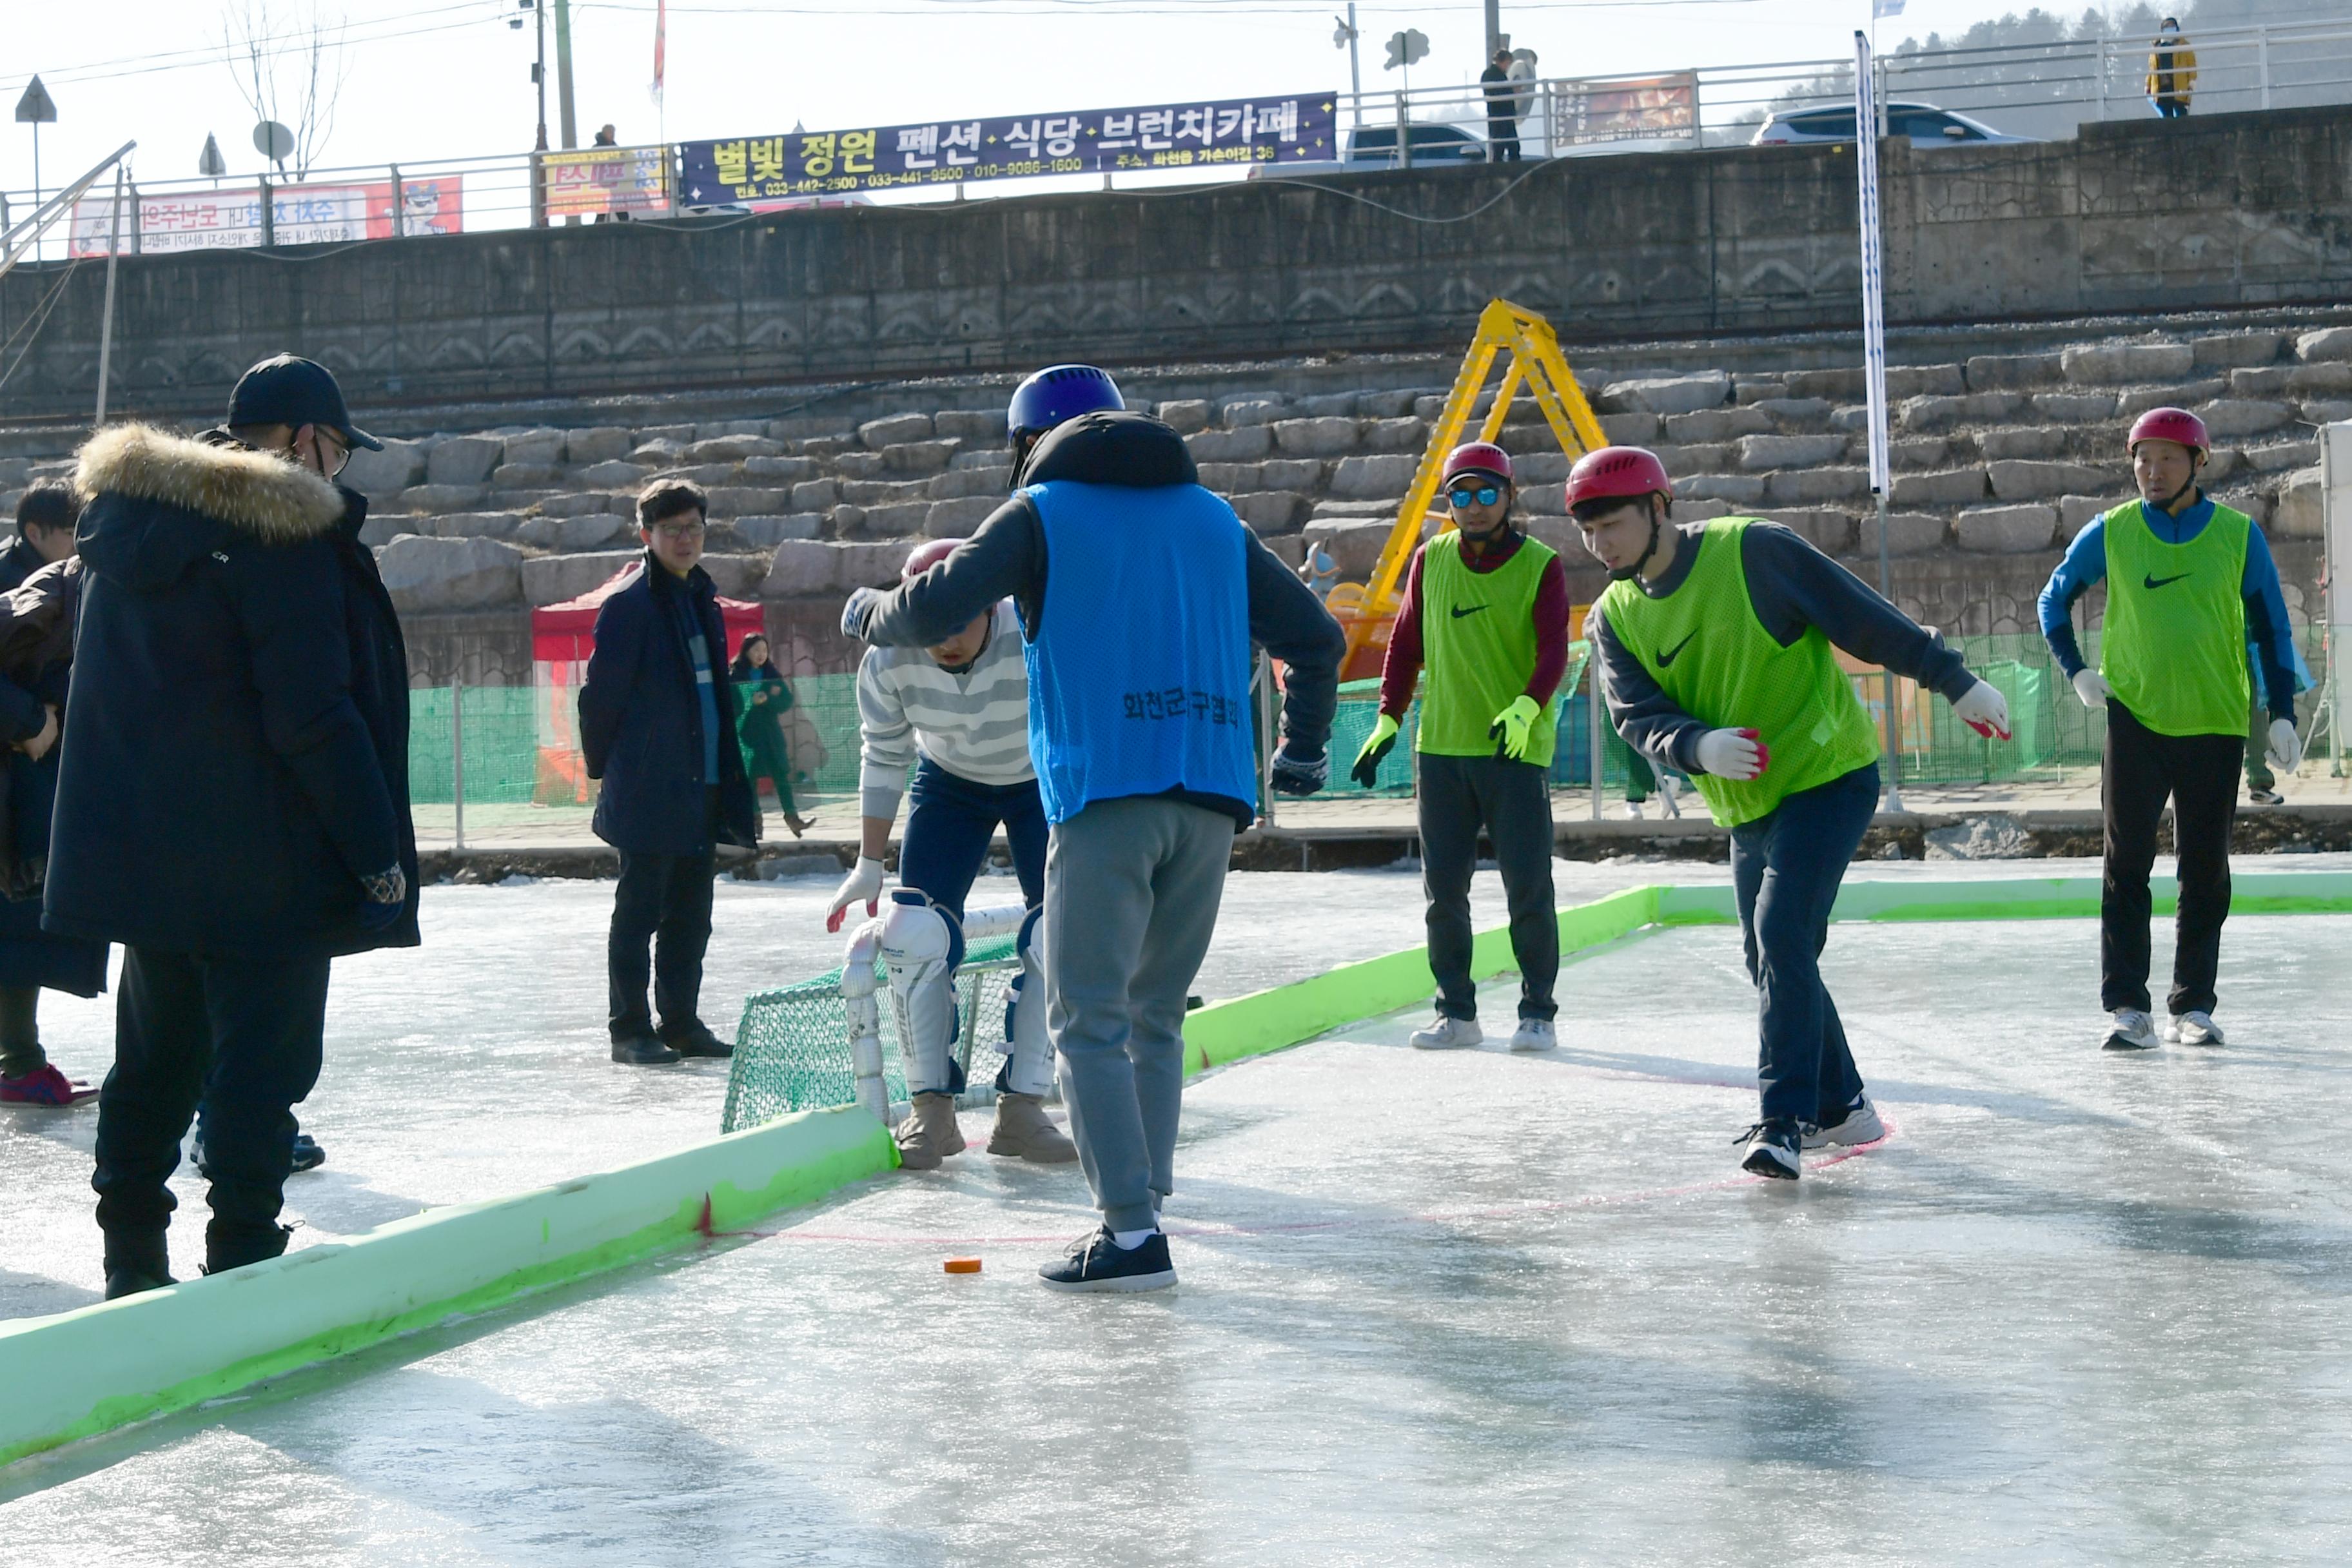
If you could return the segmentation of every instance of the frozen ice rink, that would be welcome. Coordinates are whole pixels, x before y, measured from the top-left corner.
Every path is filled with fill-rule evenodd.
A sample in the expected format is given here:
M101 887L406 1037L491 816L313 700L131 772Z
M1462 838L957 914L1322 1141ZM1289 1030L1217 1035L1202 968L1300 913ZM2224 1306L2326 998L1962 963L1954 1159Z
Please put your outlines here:
M2231 922L2222 968L2227 1048L2118 1057L2095 1048L2096 931L2089 921L1838 926L1825 964L1892 1137L1782 1184L1740 1178L1729 1140L1753 1118L1753 1004L1732 928L1692 928L1618 943L1566 969L1559 1053L1421 1055L1403 1047L1418 1009L1207 1077L1190 1090L1170 1226L1181 1286L1155 1297L1066 1299L1035 1288L1034 1267L1091 1223L1078 1174L964 1154L936 1173L881 1178L740 1235L15 1468L0 1483L0 1559L9 1563L1201 1563L2337 1562L2352 1552L2352 1245L2343 1199L2352 919L2267 916ZM426 950L340 965L327 1078L304 1114L331 1162L289 1188L310 1237L619 1163L715 1131L720 1068L627 1072L602 1061L601 942L609 883L431 890ZM1235 877L1202 992L1228 995L1419 940L1415 879L1377 873ZM9 1187L0 1311L57 1310L96 1295L83 1117L0 1121ZM829 966L839 945L814 928L824 888L723 886L709 1016L724 1028L747 989ZM102 1065L105 1011L49 1006L45 1021L68 1068ZM1705 867L1584 870L1581 884L1706 878ZM944 1257L983 1256L979 1277L943 1276ZM1492 874L1480 877L1481 924L1500 920Z

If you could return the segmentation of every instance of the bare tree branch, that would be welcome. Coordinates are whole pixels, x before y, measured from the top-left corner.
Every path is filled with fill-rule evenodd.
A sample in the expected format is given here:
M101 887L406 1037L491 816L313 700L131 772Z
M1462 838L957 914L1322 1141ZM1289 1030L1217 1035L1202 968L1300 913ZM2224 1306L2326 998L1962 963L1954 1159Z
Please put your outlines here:
M348 18L339 11L330 19L319 0L286 0L288 10L281 12L279 0L223 0L221 39L239 96L258 120L284 124L295 139L289 156L297 180L306 177L331 136L337 103L351 66L344 45Z

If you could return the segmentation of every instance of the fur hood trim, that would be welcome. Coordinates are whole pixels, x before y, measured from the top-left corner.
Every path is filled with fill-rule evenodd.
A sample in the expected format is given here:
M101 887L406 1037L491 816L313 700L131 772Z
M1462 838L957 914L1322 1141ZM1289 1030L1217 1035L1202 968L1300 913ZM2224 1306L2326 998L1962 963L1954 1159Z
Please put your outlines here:
M92 499L108 492L182 508L217 520L272 544L292 543L328 532L342 518L346 502L335 485L314 472L274 456L233 445L215 446L144 425L128 424L100 430L79 451L74 484L82 495Z

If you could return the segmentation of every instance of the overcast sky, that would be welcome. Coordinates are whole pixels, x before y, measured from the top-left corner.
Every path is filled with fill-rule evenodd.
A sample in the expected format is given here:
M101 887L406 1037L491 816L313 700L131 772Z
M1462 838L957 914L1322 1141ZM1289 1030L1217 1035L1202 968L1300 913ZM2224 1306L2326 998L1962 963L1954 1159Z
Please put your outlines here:
M680 0L668 10L667 118L651 99L654 0L584 0L572 7L581 142L609 119L627 142L852 127L955 116L1346 89L1349 58L1332 43L1334 5L1285 0ZM132 138L135 174L147 183L193 178L206 133L216 134L233 174L249 179L261 164L250 141L254 122L217 48L229 5L257 6L263 0L11 0L0 33L0 95L13 106L32 72L40 72L58 107L59 121L41 130L41 183L49 189ZM519 152L530 146L537 121L529 74L534 35L516 0L324 0L323 14L346 18L346 79L321 168ZM1868 26L1869 0L1616 0L1612 4L1506 1L1503 18L1515 43L1537 49L1544 75L1581 75L1829 58L1847 53L1853 28ZM1427 34L1432 57L1412 73L1417 86L1472 79L1481 65L1484 16L1479 0L1359 5L1367 89L1396 85L1381 68L1381 39L1406 26ZM1902 17L1881 24L1883 46L2019 8L1985 0L1910 0ZM34 183L30 128L0 120L0 188L22 194ZM314 0L269 0L282 26L306 15ZM551 16L549 123L555 128Z

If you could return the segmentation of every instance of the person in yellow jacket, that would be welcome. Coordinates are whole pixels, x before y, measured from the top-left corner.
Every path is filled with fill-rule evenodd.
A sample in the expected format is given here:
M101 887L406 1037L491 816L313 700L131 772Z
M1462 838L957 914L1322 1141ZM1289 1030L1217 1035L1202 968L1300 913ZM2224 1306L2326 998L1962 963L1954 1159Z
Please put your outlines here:
M2150 54L2145 90L2161 118L2179 118L2187 116L2198 70L2196 55L2180 31L2176 18L2165 17Z

